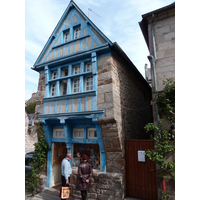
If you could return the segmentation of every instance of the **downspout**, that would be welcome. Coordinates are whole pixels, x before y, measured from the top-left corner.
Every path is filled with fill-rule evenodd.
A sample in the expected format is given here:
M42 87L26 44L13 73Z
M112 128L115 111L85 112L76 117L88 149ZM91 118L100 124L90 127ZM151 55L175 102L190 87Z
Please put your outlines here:
M151 32L153 47L153 55L149 55L148 58L151 64L151 66L153 71L154 87L155 99L157 102L157 88L156 79L155 64L156 59L155 50L155 43L154 28L154 24L153 26L154 20L154 15L152 12L151 28ZM157 104L155 103L156 114L157 122L157 126L159 123L159 116Z
M155 43L154 28L154 15L152 12L151 28L151 32L153 47L153 55L149 55L148 58L151 63L152 68L153 72L154 82L154 86L155 102L156 115L157 121L157 125L159 125L159 114L158 107L156 101L157 103L157 89L156 78L155 63L156 59L155 48ZM164 193L166 191L165 184L165 180L163 177L162 184L162 189ZM159 136L159 140L160 142L160 138ZM161 170L162 172L162 169Z

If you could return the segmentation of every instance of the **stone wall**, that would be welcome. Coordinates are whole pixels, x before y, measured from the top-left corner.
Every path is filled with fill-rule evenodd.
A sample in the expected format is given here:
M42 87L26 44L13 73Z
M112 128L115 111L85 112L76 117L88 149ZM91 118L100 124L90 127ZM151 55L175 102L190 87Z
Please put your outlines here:
M157 85L157 89L158 91L162 91L164 87L163 86L163 80L170 79L176 80L175 79L175 9L172 9L167 11L157 14L159 15L155 15L154 24L155 47L156 57L155 67L156 73ZM152 56L153 54L153 46L152 42L151 25L151 18L149 18L148 21L149 25L148 26L149 38L150 50Z
M125 156L124 139L135 139L148 138L148 135L144 131L144 127L146 123L152 122L151 94L151 90L147 83L142 83L138 76L133 71L130 65L123 60L120 56L113 52L112 55L108 55L103 57L98 58L98 77L97 100L97 109L103 109L106 116L97 120L100 122L103 142L105 150L106 158L106 172L113 173L113 172L121 174L123 183L125 182ZM125 194L125 190L123 188L122 196L126 195Z
M25 151L35 150L33 149L35 149L34 142L35 144L38 140L36 130L36 126L32 126L30 129L28 125L29 121L27 113L25 111Z
M43 110L43 100L45 92L45 78L44 73L41 73L39 77L38 88L38 89L37 93L33 93L31 98L27 101L27 104L32 102L36 102L35 113L34 122L34 126L28 127L28 123L29 121L26 111L25 114L25 151L33 150L35 149L34 144L35 143L39 140L38 139L36 131L37 127L37 123L39 122L37 118L37 114L42 114Z
M156 60L155 64L156 76L157 91L160 92L164 89L163 80L170 79L175 80L175 8L156 14L155 16L153 25L154 25L155 46ZM174 181L169 176L166 180L166 189L171 195L170 199L175 199L175 186ZM148 20L149 45L151 55L153 55L153 47L151 29L151 17L149 17ZM162 180L158 175L157 180L158 184L158 197L162 196L161 195L162 190L161 186L162 184ZM152 96L153 106L155 101L154 85L154 81L152 80L152 89L153 93ZM153 108L153 113L154 123L158 122L157 121L156 109L155 106ZM169 157L169 159L173 159L175 162L174 155ZM152 79L155 78L152 75Z
M133 66L126 62L122 57L115 53L113 53L114 67L115 65L114 71L115 81L116 79L115 86L115 96L119 96L118 105L121 109L121 115L122 121L120 121L122 127L122 131L125 139L148 139L148 135L145 132L144 127L147 123L152 122L152 117L151 94L151 89L145 80L141 80L133 69L132 70ZM142 82L145 81L146 83ZM116 99L116 97L113 98Z
M97 200L95 199L102 200L120 200L124 199L123 192L124 188L124 184L122 175L117 173L107 173L99 172L95 170L93 170L93 174L91 188L88 190L87 197L88 200ZM74 170L73 168L73 173L70 178L70 184L73 188L73 194L74 200L81 200L81 192L76 190L75 189L77 177L77 170Z

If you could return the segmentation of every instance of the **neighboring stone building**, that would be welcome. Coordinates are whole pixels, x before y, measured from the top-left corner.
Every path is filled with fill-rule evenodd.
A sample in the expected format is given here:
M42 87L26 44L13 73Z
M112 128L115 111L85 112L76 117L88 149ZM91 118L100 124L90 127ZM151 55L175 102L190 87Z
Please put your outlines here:
M36 128L34 124L34 116L36 115L32 114L27 114L26 110L25 112L25 152L28 151L34 150L35 149L34 142L35 144L38 140L36 130Z
M159 114L156 108L155 99L155 94L160 92L164 89L163 81L167 79L175 80L175 2L169 5L159 9L153 11L146 14L142 15L143 20L139 23L147 45L150 53L149 59L151 63L151 79L152 91L153 111L153 115L154 123L156 124L158 120ZM171 199L175 199L175 187L174 182L169 176L166 182L166 188L168 192L169 190L172 196ZM161 184L158 180L158 192L160 192L162 188L161 189ZM175 160L175 156L173 154L169 159ZM167 121L165 121L165 125L167 125Z
M126 189L125 186L125 152L124 143L125 139L148 139L148 135L144 132L144 125L152 121L151 94L151 88L146 81L120 47L116 43L112 43L79 8L72 0L68 6L52 33L42 51L36 61L32 69L40 73L40 79L38 89L41 93L36 113L38 119L44 124L45 136L48 143L52 149L48 152L47 165L47 179L46 186L51 187L61 184L61 179L60 164L66 153L70 151L73 155L71 162L73 169L73 173L71 177L71 183L74 189L73 194L76 199L80 197L80 192L75 190L77 174L77 167L80 161L79 154L86 153L89 155L89 160L94 169L93 183L87 198L96 199L124 199Z
M28 151L36 149L34 145L38 140L37 132L36 132L38 121L39 123L37 116L38 113L42 113L43 107L43 101L45 90L45 79L44 74L40 74L39 79L37 92L32 93L32 95L30 99L26 101L26 105L28 105L30 103L36 102L35 111L35 113L31 114L27 114L26 110L25 113L25 151Z
M150 54L148 57L151 63L151 70L153 101L155 101L154 94L163 90L164 86L163 85L163 80L170 79L175 80L175 3L173 3L164 7L142 15L143 20L139 23L145 40L149 50ZM154 107L154 121L157 121L157 114Z

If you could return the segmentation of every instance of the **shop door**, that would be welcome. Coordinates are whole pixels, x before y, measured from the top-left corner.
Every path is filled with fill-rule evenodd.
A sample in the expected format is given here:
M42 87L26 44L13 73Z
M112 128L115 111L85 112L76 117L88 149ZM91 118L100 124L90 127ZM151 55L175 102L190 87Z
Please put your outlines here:
M125 151L126 173L126 196L131 197L140 198L144 200L156 200L157 198L157 190L156 171L156 164L153 162L147 159L144 155L144 151L148 149L153 149L154 145L153 141L149 140L126 140L125 143Z
M57 142L53 143L53 148L52 165L52 170L51 183L51 187L56 186L61 184L61 163L64 158L65 158L67 151L66 147L66 143L62 142Z

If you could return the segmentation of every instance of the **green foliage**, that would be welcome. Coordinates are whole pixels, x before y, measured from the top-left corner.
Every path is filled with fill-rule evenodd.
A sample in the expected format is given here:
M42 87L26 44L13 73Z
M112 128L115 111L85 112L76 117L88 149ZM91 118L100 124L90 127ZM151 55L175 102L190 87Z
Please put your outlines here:
M165 192L162 191L162 200L166 200L170 198L170 197L169 193Z
M159 114L168 119L172 125L173 126L174 126L175 116L175 81L172 81L167 79L167 80L162 83L165 85L164 91L159 94L157 99L157 103L159 111Z
M34 114L35 112L35 110L36 102L33 102L29 103L29 104L25 106L25 109L28 114Z
M152 131L157 132L157 136L153 138L154 142L154 149L152 150L147 150L146 153L146 157L160 165L161 170L162 168L161 173L162 177L165 178L166 178L168 173L169 174L171 175L174 180L175 178L175 164L172 160L171 162L167 161L167 157L170 153L174 151L175 149L174 141L172 139L172 134L169 132L165 130L162 130L162 128L163 120L159 120L159 126L157 126L152 123L147 124L145 127L145 129L147 132Z
M165 85L164 91L160 93L157 97L157 104L160 116L164 117L162 118L164 119L160 119L158 125L156 125L152 123L149 123L144 127L147 133L154 133L154 137L152 138L154 141L154 149L152 150L147 150L146 153L147 158L157 163L160 167L160 175L165 179L168 177L166 176L170 174L174 181L175 179L175 162L171 161L167 159L170 154L174 153L175 149L175 140L174 142L175 136L175 90L175 82L170 80L166 80L163 84ZM162 198L163 200L168 198L169 196L170 195L166 192L162 192ZM166 129L166 125L164 128L163 123L165 119L165 121L167 120L169 124L167 131Z
M46 163L47 152L50 150L50 146L47 144L44 133L43 129L44 128L40 125L39 124L36 130L38 134L38 142L34 144L35 148L35 151L33 155L32 161L30 164L31 168L32 166L32 171L27 175L28 181L28 189L31 190L33 194L36 193L37 189L39 185L39 175L41 171L45 169Z

